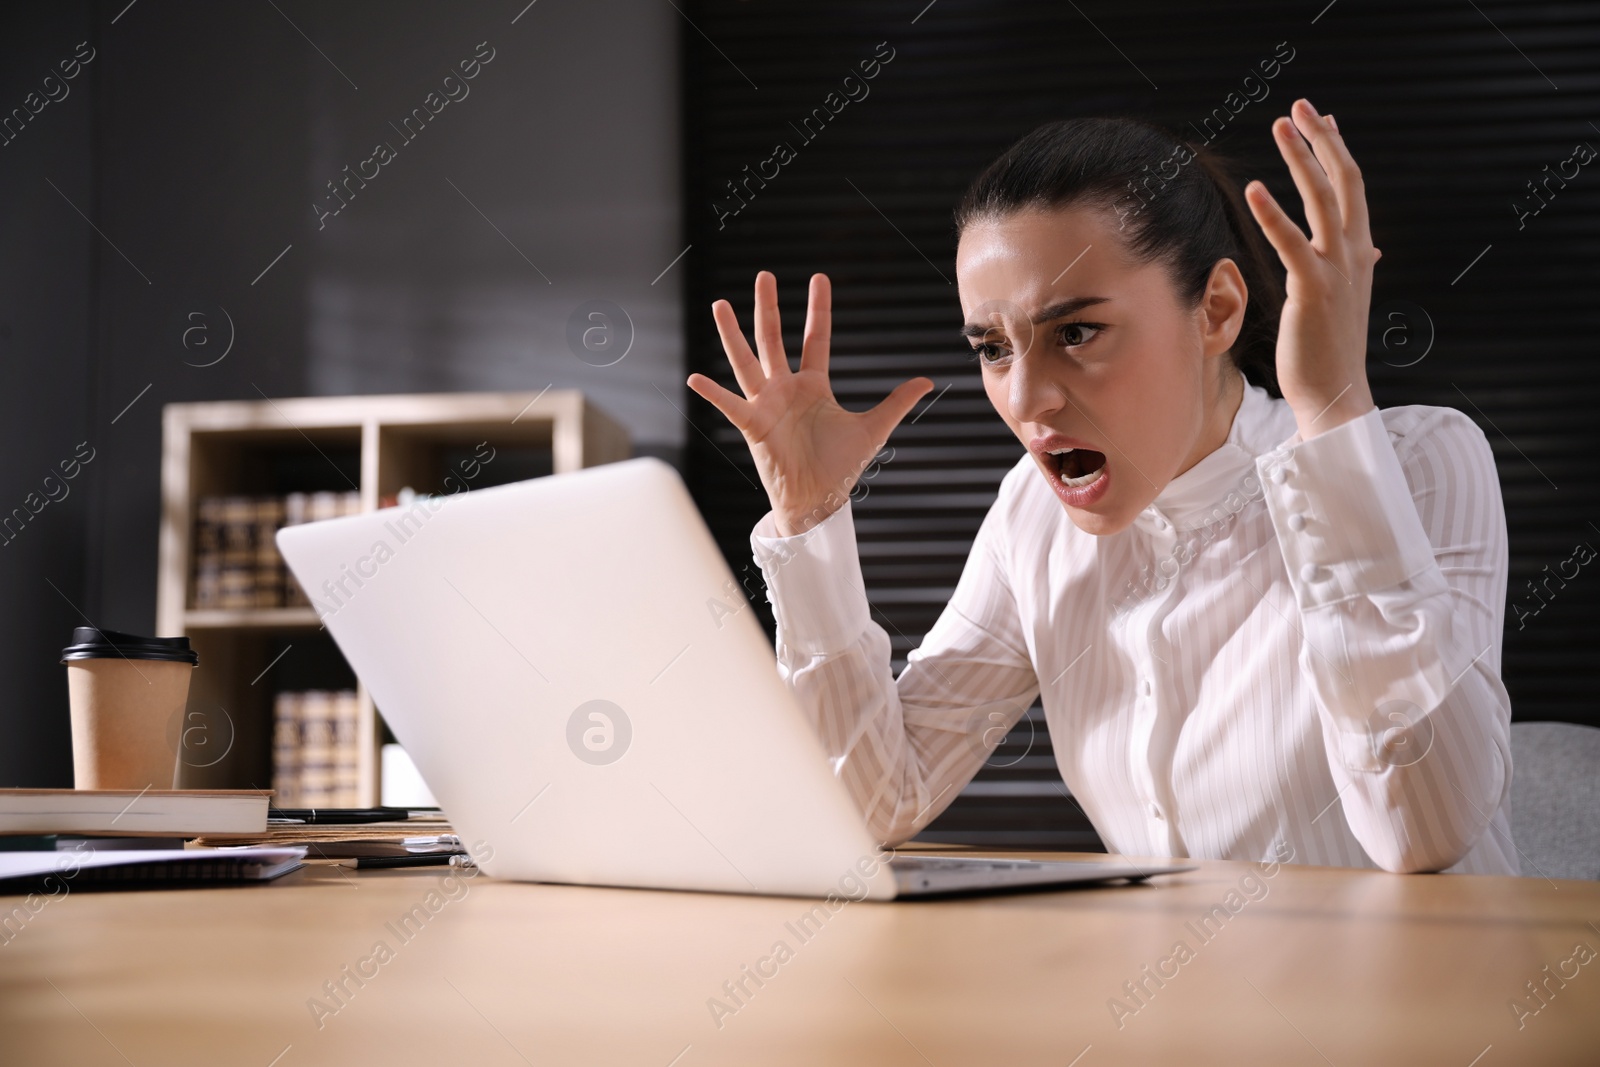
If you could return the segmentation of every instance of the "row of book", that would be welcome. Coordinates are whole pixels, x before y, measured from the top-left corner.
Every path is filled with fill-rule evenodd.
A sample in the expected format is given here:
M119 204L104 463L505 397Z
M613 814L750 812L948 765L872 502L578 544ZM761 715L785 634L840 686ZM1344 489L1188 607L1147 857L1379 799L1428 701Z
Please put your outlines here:
M275 533L281 527L359 513L360 493L352 492L292 493L280 496L211 496L198 500L194 546L194 609L229 609L307 606L311 603L290 574L276 546Z
M282 808L346 808L359 806L359 747L358 702L355 690L279 691L274 702L273 764L272 787L275 792L275 806Z
M361 508L359 492L292 493L281 496L218 496L202 498L198 503L194 544L194 588L192 608L200 609L238 609L310 606L310 600L289 572L276 547L275 533L281 527L360 513ZM379 501L382 508L408 503L418 495L408 487Z

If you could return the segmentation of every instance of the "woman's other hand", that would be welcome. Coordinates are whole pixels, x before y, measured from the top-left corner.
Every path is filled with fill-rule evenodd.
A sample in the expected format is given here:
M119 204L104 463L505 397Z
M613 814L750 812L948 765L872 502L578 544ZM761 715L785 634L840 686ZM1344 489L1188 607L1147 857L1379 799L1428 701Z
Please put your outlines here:
M1312 235L1309 240L1258 180L1245 185L1246 201L1287 270L1286 298L1280 321L1276 353L1278 380L1284 397L1295 413L1301 438L1306 440L1363 414L1375 407L1366 376L1367 332L1374 264L1382 253L1373 247L1362 176L1331 117L1320 116L1308 100L1299 99L1291 106L1291 117L1275 119L1272 131L1302 197Z
M755 333L757 354L753 354L728 300L717 300L711 305L719 336L743 395L739 396L698 372L687 379L688 386L713 405L744 435L769 498L780 536L789 536L806 531L837 511L894 428L935 384L924 376L900 383L879 405L858 414L842 409L834 397L828 375L831 322L831 286L826 274L812 275L799 371L791 370L782 344L775 275L761 270L755 280Z

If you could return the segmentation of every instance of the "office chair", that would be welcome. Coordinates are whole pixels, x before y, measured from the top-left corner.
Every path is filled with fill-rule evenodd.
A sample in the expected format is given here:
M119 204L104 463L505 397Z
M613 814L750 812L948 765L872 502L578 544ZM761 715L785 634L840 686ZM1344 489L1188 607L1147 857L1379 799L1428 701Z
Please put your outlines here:
M1514 722L1509 729L1514 771L1511 789L1511 821L1513 838L1523 857L1523 876L1600 880L1600 728L1561 722Z

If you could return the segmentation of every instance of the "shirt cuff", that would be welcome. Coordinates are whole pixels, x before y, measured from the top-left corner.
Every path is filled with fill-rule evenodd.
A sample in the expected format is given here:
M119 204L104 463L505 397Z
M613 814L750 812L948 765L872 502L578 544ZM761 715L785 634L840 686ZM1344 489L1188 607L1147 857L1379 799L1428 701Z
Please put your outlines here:
M1305 442L1298 434L1255 460L1298 607L1305 610L1390 588L1426 570L1436 561L1380 410L1375 408Z
M870 614L861 571L849 500L834 513L808 531L788 537L778 536L774 514L769 510L752 530L750 541L755 562L761 568L777 624L778 644L801 654L824 655L840 651L853 643L870 624Z

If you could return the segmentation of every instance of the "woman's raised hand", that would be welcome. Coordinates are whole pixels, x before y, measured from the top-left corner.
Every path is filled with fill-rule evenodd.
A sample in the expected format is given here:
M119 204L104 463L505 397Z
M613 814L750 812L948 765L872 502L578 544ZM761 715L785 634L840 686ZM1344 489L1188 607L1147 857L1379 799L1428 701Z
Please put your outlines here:
M923 376L902 383L874 408L857 414L846 410L835 400L827 373L831 327L831 287L826 274L812 275L799 371L792 371L782 345L775 275L761 270L755 280L755 355L740 329L732 306L725 300L714 301L712 311L725 352L744 396L739 396L698 372L687 379L688 386L713 405L744 435L769 498L780 536L791 536L812 528L840 508L859 477L882 447L895 427L935 383Z
M1246 202L1286 268L1286 299L1279 322L1276 363L1280 389L1295 415L1303 441L1374 409L1366 371L1367 331L1374 267L1381 252L1373 246L1362 175L1331 116L1321 116L1307 99L1295 100L1289 117L1273 120L1272 131L1302 198L1311 234L1309 239L1258 180L1245 185Z

